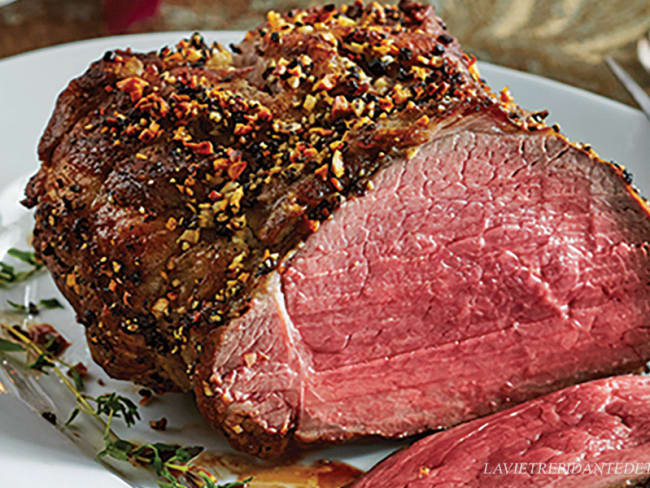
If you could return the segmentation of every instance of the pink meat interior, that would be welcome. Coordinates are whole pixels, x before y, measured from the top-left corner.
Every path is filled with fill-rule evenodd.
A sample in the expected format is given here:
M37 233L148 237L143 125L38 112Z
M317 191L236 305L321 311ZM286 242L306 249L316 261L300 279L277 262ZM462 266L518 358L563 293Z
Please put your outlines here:
M252 413L271 431L282 432L291 427L302 441L342 439L359 435L403 436L475 418L572 383L636 367L650 355L650 261L645 243L650 237L650 225L647 216L610 165L596 161L557 137L461 130L422 147L413 159L396 161L374 179L375 190L347 202L300 249L267 294L257 298L250 311L230 326L215 359L220 391L229 399L231 410ZM241 358L253 353L262 360L245 363Z

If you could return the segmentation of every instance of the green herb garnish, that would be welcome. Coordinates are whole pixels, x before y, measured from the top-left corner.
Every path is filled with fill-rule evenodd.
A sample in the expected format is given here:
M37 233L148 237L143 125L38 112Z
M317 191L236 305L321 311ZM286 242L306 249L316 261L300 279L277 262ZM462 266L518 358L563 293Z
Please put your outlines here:
M79 391L83 391L85 388L82 376L77 368L73 366L68 369L67 374L72 378L75 385L75 388Z
M7 252L8 255L33 266L42 266L42 264L37 261L35 257L35 253L32 251L25 251L14 248L10 248Z
M0 338L0 351L11 352L29 352L37 355L37 359L26 367L46 373L50 370L61 380L69 391L75 396L76 404L64 426L68 427L81 412L95 419L104 427L104 448L98 453L97 458L109 457L120 461L124 461L153 470L160 479L158 484L162 488L189 488L179 480L178 476L183 475L192 482L192 487L207 488L244 488L251 479L218 485L216 479L204 472L196 473L191 470L190 461L204 449L197 446L187 447L158 443L149 443L145 444L123 439L116 434L112 428L113 419L120 419L129 427L135 424L140 418L137 405L131 400L114 392L103 394L95 398L82 393L83 381L76 367L67 363L34 342L22 330L0 322L0 328L5 329L11 340ZM72 383L61 367L67 368L73 380Z
M0 338L0 351L13 352L21 351L25 351L25 348L21 345L12 341L7 340Z
M43 264L36 260L34 252L30 251L24 251L12 248L7 251L7 255L28 265L29 269L22 271L17 271L13 265L0 261L0 288L5 288L28 279L43 268Z
M128 398L119 395L114 392L109 394L104 394L93 400L97 403L96 414L99 415L105 414L110 418L118 418L122 417L128 427L135 425L136 419L140 421L140 416L136 405Z
M61 304L59 300L55 298L50 298L48 299L43 299L38 302L37 307L40 309L46 310L55 309L62 309L64 308L63 304Z
M51 358L50 354L46 352L42 352L33 363L26 366L30 369L34 369L43 373L48 374L47 369L55 366L55 363L49 358Z
M121 439L111 442L107 442L105 449L99 453L98 457L108 456L118 459L131 462L152 468L161 479L159 486L163 488L185 488L185 485L181 484L172 471L189 473L187 464L204 449L200 447L184 447L159 443L141 445ZM203 487L210 486L217 488L224 488L229 485L215 485L213 480L209 480L214 484L210 485L204 483Z
M17 312L22 313L28 313L33 315L37 315L41 310L58 309L64 309L63 305L55 298L53 298L40 300L37 304L30 302L27 306L14 302L10 300L7 300L8 305Z

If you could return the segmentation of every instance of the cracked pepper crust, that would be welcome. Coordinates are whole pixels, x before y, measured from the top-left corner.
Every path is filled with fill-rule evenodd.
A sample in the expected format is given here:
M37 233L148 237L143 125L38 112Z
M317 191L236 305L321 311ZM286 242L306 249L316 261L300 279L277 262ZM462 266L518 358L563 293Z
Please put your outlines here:
M194 375L203 347L219 347L206 335L244 313L252 296L291 251L308 237L342 202L372 189L371 177L379 170L473 113L491 113L502 131L552 131L539 116L518 109L506 92L495 96L480 79L472 58L464 54L430 7L406 1L395 7L356 3L339 9L332 6L268 15L268 22L250 33L230 52L216 43L208 47L198 35L155 53L108 52L62 92L37 150L43 165L27 186L25 205L37 210L33 245L84 326L92 356L112 377L131 380L159 391L196 391L198 402L220 402L205 385L210 373ZM225 428L232 442L247 451L272 455L287 448L287 438L267 433L255 422L240 418L236 430ZM214 406L213 424L225 423L224 407ZM623 169L615 168L620 177L629 183Z

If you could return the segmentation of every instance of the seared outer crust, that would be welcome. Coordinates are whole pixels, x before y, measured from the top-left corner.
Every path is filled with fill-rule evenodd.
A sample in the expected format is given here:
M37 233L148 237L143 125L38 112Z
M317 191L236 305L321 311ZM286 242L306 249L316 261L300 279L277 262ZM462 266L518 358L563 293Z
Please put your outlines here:
M93 358L113 377L132 380L160 391L194 390L203 413L241 449L267 456L285 450L288 437L265 431L255 419L229 418L228 401L211 395L208 380L213 376L207 359L195 375L196 362L219 346L220 328L242 313L266 276L343 201L365 192L373 173L474 111L493 111L503 123L503 130L549 130L540 120L520 110L505 94L498 98L480 81L472 59L465 55L429 7L406 1L393 8L376 4L318 8L281 15L270 13L266 24L248 34L232 56L220 45L206 46L198 35L158 53L136 54L124 50L106 54L62 93L38 149L43 165L27 186L25 205L36 208L34 247L84 324Z
M295 443L291 432L280 433L270 431L265 427L262 419L252 416L248 413L240 414L229 409L230 403L225 399L214 395L211 386L213 376L212 361L204 359L213 356L221 343L225 327L222 327L209 336L208 343L203 352L204 360L199 361L196 373L195 394L197 402L202 413L208 422L222 430L234 448L259 457L272 459L277 458L290 452L295 448Z

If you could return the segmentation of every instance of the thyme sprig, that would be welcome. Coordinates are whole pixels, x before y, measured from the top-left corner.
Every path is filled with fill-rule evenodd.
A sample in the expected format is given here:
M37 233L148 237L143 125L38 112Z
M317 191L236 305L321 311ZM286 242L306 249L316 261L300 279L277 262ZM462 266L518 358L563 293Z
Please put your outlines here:
M159 477L159 487L164 488L189 488L178 479L184 475L195 487L206 488L244 488L251 479L217 485L217 480L209 473L202 471L198 474L192 471L190 461L204 449L198 446L186 447L174 444L154 443L141 443L121 438L113 431L112 424L115 419L122 419L128 428L141 419L137 405L128 398L113 392L94 397L82 393L83 382L75 367L67 363L33 341L20 329L0 322L0 328L5 330L9 339L0 338L0 351L11 352L27 352L36 355L37 359L31 364L24 363L26 367L46 373L52 371L75 397L76 405L64 426L69 426L81 412L93 418L102 425L104 433L104 448L97 454L98 459L108 457L150 469ZM71 381L63 371L62 367L72 371L77 371L77 376Z
M42 299L37 303L29 302L27 306L22 304L7 300L8 305L12 308L14 312L25 314L37 315L41 310L62 309L64 308L57 298L51 298L49 299Z
M5 342L10 342L15 345L22 347L25 352L31 352L37 356L37 360L33 363L24 365L31 369L37 369L42 372L46 373L50 368L74 396L78 407L82 408L84 412L94 416L94 410L80 391L75 386L57 364L57 363L69 370L77 370L74 366L66 362L47 351L47 345L43 348L30 339L27 334L17 327L13 327L5 323L0 323L0 327L6 331L8 336L13 340L2 340ZM97 419L103 422L101 418ZM40 362L38 358L42 358ZM38 368L33 366L39 366Z
M12 265L2 261L0 261L0 288L6 288L20 282L27 280L43 268L43 264L35 258L34 252L30 251L25 251L13 248L12 248L7 251L7 255L28 265L28 270L19 271Z
M27 366L29 369L33 369L39 371L43 373L48 374L47 369L56 366L49 358L49 353L45 352L40 354L35 361Z

